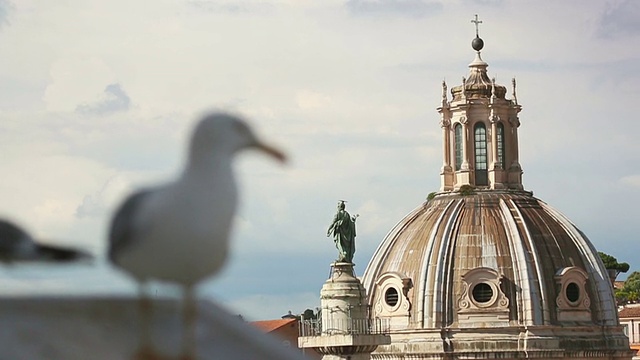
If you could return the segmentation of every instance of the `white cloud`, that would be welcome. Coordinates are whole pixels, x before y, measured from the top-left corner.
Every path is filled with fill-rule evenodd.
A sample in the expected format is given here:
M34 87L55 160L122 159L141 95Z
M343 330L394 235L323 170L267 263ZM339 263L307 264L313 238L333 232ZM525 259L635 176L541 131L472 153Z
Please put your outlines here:
M125 111L129 109L131 105L131 100L120 84L116 83L105 86L104 93L101 99L95 102L81 104L76 107L76 112L83 114L89 114L104 115L116 112Z
M75 210L81 193L88 190L89 185L96 179L96 175L105 170L89 160L76 157L55 155L45 156L39 158L21 157L11 162L4 162L5 169L9 172L3 179L3 183L0 187L4 203L12 205L3 207L2 212L9 216L24 220L35 233L45 237L64 235L64 230L73 223Z
M296 96L296 100L299 108L303 110L310 110L330 106L331 99L328 95L315 92L308 90L302 90L297 92Z
M357 226L358 240L372 237L379 234L384 233L389 230L388 225L388 219L399 219L406 214L402 213L398 214L394 209L385 209L375 199L369 199L351 211L352 215L359 214L365 214L356 221Z
M108 179L102 188L92 194L85 196L80 205L76 208L75 215L80 218L87 217L93 217L104 216L107 210L113 208L117 201L121 199L123 195L131 191L131 186L128 180L123 175L117 175Z
M633 187L640 188L640 175L629 175L621 178L619 180L620 183L628 186Z
M602 37L608 39L623 36L636 36L640 35L640 22L637 20L640 19L640 2L632 0L623 0L621 1L608 3L606 9L599 19L599 27L597 30L597 34Z
M83 104L92 103L102 96L106 84L111 84L116 82L115 75L109 66L101 59L96 57L82 58L78 58L74 56L57 60L51 66L50 74L51 82L45 91L43 100L46 104L47 111L73 112L79 106Z
M353 15L378 16L396 16L420 18L427 16L432 16L438 13L442 10L443 6L440 2L423 0L349 0L345 3L348 9Z
M251 14L267 14L275 9L275 5L262 1L259 2L255 1L233 1L227 2L204 0L191 0L186 3L199 11L203 11L218 14L230 14L234 15Z
M12 10L13 10L14 6L9 0L0 0L0 30L4 26L8 25L10 23L9 20L9 15Z

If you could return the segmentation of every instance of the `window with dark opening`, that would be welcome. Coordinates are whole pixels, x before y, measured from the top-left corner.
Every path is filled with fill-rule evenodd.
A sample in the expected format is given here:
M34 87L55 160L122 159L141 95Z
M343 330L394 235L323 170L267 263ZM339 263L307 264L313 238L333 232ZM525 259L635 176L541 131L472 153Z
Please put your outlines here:
M499 163L501 168L505 170L505 161L506 163L505 154L504 131L504 127L502 123L498 123L497 126L497 160Z
M474 300L479 303L485 303L491 300L493 296L493 291L490 285L489 285L485 283L480 283L476 285L475 285L472 291L472 295Z
M393 287L391 287L386 290L385 295L385 300L386 304L393 307L394 306L398 303L399 299L399 295L397 289Z
M455 125L455 170L457 171L461 169L461 165L463 161L462 142L462 127L459 123Z
M475 137L474 139L475 141L474 151L475 149L475 169L476 179L475 183L479 186L484 186L488 185L487 167L487 144L486 129L483 123L479 123L475 125L474 133Z
M566 290L566 296L569 301L574 303L577 302L580 296L580 289L579 287L576 283L572 282L567 285Z

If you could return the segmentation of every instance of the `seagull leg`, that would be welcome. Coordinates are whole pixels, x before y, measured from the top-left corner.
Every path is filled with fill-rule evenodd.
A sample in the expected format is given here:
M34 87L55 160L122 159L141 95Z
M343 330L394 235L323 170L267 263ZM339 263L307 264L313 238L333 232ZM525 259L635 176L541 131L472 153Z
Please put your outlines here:
M134 358L136 360L151 360L157 358L151 344L151 320L152 300L147 296L145 284L141 282L138 288L138 301L139 323L138 330L139 340L138 349Z
M193 285L189 284L184 286L183 313L183 351L182 360L196 360L197 337L196 333L197 327L197 305L194 292Z

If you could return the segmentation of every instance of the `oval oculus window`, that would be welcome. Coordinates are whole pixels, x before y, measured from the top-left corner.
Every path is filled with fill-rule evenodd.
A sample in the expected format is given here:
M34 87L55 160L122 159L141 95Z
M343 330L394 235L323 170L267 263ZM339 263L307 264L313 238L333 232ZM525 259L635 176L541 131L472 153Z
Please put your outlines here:
M474 300L479 303L486 303L490 301L493 297L493 289L489 284L485 283L479 283L475 285L472 291L472 295Z
M579 287L576 283L572 282L567 285L565 292L565 294L567 298L570 302L574 303L578 301L580 297L580 289Z
M399 295L397 289L393 287L391 287L386 290L385 295L385 300L386 304L392 307L396 305L398 305L397 304L399 300Z

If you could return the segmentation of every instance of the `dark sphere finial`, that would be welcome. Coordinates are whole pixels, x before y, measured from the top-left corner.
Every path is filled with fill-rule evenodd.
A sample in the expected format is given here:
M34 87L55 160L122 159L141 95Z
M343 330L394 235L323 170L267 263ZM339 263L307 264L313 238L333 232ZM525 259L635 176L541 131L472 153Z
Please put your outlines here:
M479 37L478 32L478 26L483 22L480 20L478 20L478 15L476 14L474 19L470 21L475 24L476 32L476 36L474 40L472 40L472 48L478 52L483 48L484 44L483 40Z
M477 37L473 39L471 45L472 43L472 48L477 51L479 51L483 48L484 44L483 40L480 37L476 36Z

